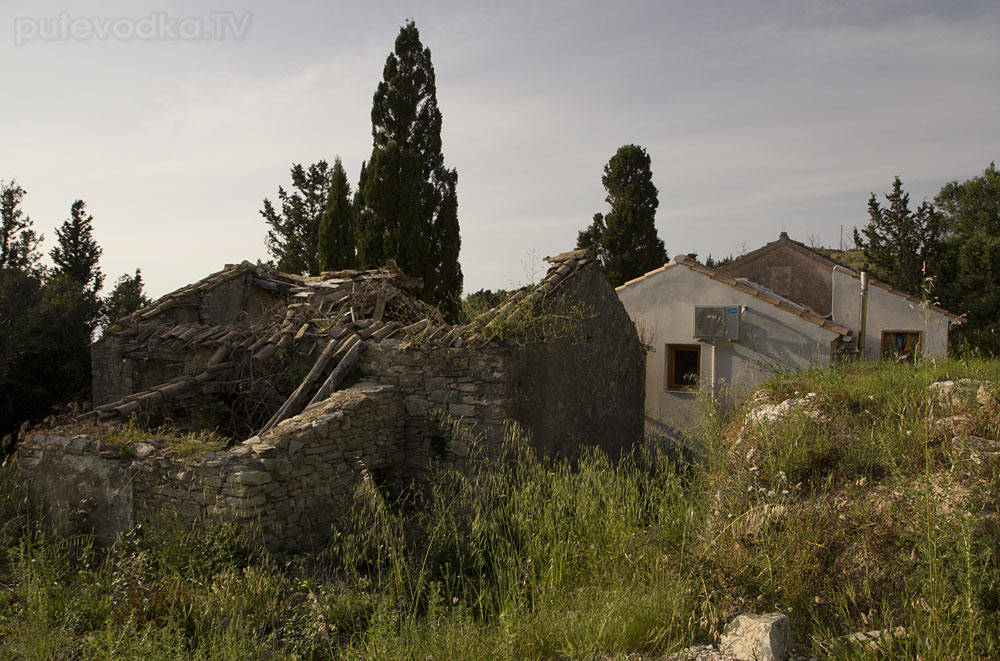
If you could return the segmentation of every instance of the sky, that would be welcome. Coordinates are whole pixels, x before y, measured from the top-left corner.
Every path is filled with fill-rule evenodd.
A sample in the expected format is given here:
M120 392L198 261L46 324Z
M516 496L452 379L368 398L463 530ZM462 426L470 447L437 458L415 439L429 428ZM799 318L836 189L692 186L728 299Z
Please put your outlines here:
M595 213L608 211L600 175L619 146L636 143L647 150L660 199L656 225L669 254L738 255L776 239L781 230L806 243L835 247L866 223L868 196L885 194L898 174L914 205L935 195L944 183L974 177L1000 156L1000 3L895 1L595 2L228 2L58 2L6 0L1 6L0 59L7 89L0 118L0 180L16 180L27 192L23 206L50 249L74 199L87 201L109 286L120 275L141 267L148 294L157 297L235 262L267 258L262 202L290 184L289 167L341 157L353 187L371 150L371 99L400 26L414 19L435 66L446 165L457 169L465 292L520 286L544 274L543 257L571 249Z

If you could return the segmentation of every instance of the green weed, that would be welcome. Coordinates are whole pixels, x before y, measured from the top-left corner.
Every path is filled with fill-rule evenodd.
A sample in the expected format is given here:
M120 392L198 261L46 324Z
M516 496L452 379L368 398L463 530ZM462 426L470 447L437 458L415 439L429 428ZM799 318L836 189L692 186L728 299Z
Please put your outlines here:
M656 657L695 643L716 642L724 625L739 612L788 612L803 654L837 659L972 659L997 657L1000 642L1000 471L990 443L1000 439L994 398L942 402L926 389L934 380L969 378L1000 383L1000 362L971 360L909 365L863 363L779 376L763 390L769 402L797 399L809 402L773 423L743 425L750 403L740 410L731 398L705 399L702 423L687 441L698 450L677 461L658 451L638 452L615 463L593 449L572 464L536 455L521 436L512 432L504 460L477 464L465 473L438 471L428 483L398 494L372 479L362 481L350 506L338 505L340 516L322 553L291 556L268 553L232 526L187 527L165 521L135 529L108 551L95 552L85 536L52 539L22 500L12 465L0 466L0 639L5 658L228 659L428 658L477 659ZM150 433L129 426L115 433L125 448ZM878 632L862 644L842 638L849 633Z

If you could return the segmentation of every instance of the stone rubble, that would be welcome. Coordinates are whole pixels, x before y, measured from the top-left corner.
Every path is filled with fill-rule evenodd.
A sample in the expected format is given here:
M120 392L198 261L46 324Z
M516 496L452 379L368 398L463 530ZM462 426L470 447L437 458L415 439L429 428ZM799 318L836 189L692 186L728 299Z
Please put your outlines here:
M727 626L721 638L720 646L704 645L693 646L664 657L668 661L817 661L794 652L794 637L790 629L787 616L781 613L768 614L743 614L733 619Z
M996 406L996 398L993 385L990 381L986 381L964 378L957 380L946 380L933 383L928 386L928 390L936 403L942 406L962 408L970 404L986 407Z

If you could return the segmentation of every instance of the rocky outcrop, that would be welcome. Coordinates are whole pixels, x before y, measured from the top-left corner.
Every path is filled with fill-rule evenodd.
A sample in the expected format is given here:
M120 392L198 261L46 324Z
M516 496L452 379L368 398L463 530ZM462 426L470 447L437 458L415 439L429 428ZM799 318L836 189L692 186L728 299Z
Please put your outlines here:
M788 617L784 614L776 612L767 614L743 614L730 621L721 637L719 648L709 645L693 646L667 657L671 661L816 661L794 652L795 640L790 628Z

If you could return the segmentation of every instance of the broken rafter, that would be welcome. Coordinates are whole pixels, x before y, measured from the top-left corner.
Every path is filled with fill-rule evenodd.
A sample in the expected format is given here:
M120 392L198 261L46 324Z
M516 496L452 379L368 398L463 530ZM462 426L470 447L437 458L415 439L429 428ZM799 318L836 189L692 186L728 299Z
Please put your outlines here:
M336 340L330 339L310 371L292 394L258 433L266 432L291 415L293 410L299 406L308 389L322 374L332 358L338 344Z
M338 354L343 356L309 403L310 406L327 398L338 386L360 357L365 345L364 341L355 333L347 339Z
M395 300L397 300L412 313L418 318L424 317L426 316L420 308L415 305L411 299L398 288L390 283L387 283L385 289Z
M253 285L272 291L287 291L293 288L293 284L265 278L258 276L253 279Z

